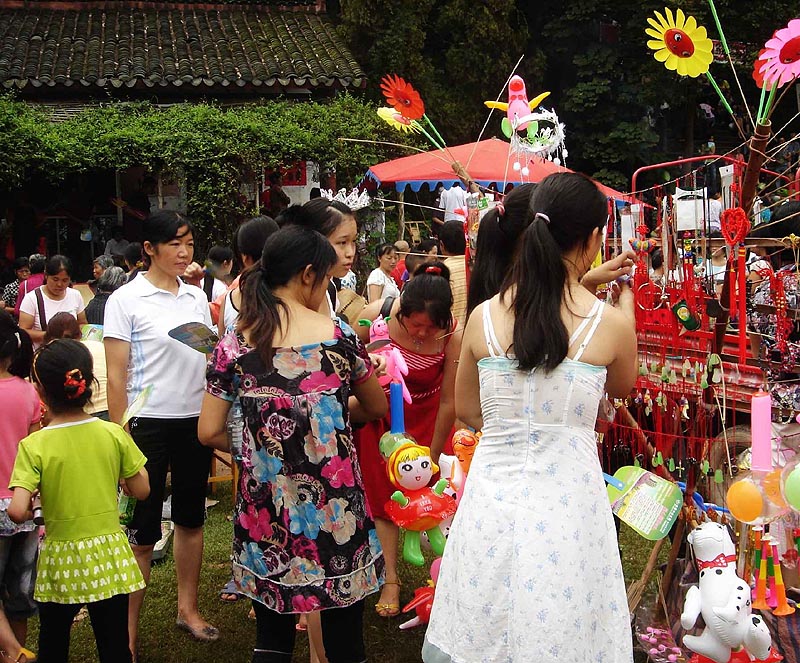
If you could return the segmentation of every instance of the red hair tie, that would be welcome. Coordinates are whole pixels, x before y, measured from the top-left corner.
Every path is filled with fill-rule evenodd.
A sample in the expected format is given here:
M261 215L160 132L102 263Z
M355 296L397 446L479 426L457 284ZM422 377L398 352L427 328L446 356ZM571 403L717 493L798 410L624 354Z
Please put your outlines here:
M67 391L66 397L71 400L79 398L86 390L86 381L80 370L76 368L66 372L64 386Z
M441 276L442 272L441 268L440 267L435 265L431 265L426 268L425 271L427 273L436 275Z

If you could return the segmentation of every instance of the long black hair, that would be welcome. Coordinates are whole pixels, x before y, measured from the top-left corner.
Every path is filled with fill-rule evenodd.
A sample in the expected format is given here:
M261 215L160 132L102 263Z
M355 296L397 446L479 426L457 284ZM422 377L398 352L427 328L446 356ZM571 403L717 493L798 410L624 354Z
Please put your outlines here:
M33 353L31 340L27 332L19 327L16 321L7 311L0 309L0 361L11 360L7 371L16 377L27 378L30 374Z
M326 237L316 231L296 226L288 226L271 235L266 241L259 266L244 273L240 282L242 300L237 325L240 330L247 330L250 343L257 351L268 368L272 367L273 337L281 328L280 309L286 305L272 292L275 288L283 286L309 266L313 269L316 285L326 281L329 270L338 262L335 251Z
M246 221L239 226L234 238L234 251L242 267L244 266L242 257L247 256L256 264L260 258L266 241L270 235L278 230L278 224L269 216L257 216Z
M476 244L476 254L469 285L467 304L467 316L479 304L495 296L500 290L508 274L519 245L519 238L532 217L529 213L531 194L536 184L528 183L516 187L505 196L501 206L496 206L486 213L480 224Z
M91 400L94 379L92 355L84 344L76 340L63 338L54 340L40 348L34 355L31 376L33 380L39 387L40 393L51 411L58 413L81 409Z
M422 312L426 313L431 321L437 328L450 331L453 324L452 312L453 298L449 280L450 273L447 267L441 262L436 261L419 265L414 274L414 278L407 282L400 297L400 306L397 316L398 322L402 323L403 318L413 314Z
M606 198L591 179L578 173L557 173L544 178L535 188L531 196L529 210L530 222L522 236L522 242L517 259L501 290L501 295L514 288L512 307L515 318L513 336L513 351L521 369L542 368L549 372L558 366L567 355L569 343L567 331L562 319L561 311L566 295L567 269L562 256L576 248L586 246L595 230L603 228L608 221L608 207Z
M327 238L331 236L338 227L349 217L355 218L353 210L345 204L338 201L333 201L323 197L313 199L302 205L293 205L282 211L277 220L281 227L289 225L299 225L317 231Z

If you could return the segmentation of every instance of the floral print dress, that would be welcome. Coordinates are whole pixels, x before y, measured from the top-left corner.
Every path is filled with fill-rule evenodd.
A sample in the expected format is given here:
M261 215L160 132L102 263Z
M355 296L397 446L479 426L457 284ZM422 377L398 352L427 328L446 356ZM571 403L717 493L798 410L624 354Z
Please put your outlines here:
M233 573L237 591L280 613L301 613L349 605L378 590L383 581L384 558L365 497L361 472L353 445L347 404L351 386L367 379L372 371L367 353L349 326L337 320L334 339L317 344L274 349L273 368L268 370L257 352L247 346L241 336L232 331L222 338L210 361L207 377L207 392L230 402L239 397L244 415L243 456L234 516Z

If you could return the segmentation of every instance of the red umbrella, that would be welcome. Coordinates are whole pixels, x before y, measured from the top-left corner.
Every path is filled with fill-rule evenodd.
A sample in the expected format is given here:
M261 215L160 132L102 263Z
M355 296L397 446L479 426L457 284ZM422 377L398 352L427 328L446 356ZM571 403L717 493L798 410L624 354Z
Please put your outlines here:
M460 180L454 172L451 165L454 159L462 164L475 182L487 187L494 182L501 191L504 183L517 185L526 182L538 182L548 175L560 172L574 172L569 169L549 161L533 158L527 165L530 172L524 177L510 165L518 158L511 152L510 143L494 138L482 141L451 147L445 152L438 149L392 160L378 164L369 169L366 176L382 187L392 186L399 192L408 187L417 192L425 183L432 192L440 184L448 188ZM613 199L633 203L639 202L631 196L597 183L604 194Z

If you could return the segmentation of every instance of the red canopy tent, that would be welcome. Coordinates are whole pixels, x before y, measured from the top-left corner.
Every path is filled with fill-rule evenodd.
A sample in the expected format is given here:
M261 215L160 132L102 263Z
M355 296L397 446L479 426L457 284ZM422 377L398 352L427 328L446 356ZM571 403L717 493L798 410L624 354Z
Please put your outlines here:
M450 147L446 153L438 149L392 160L378 164L369 169L365 177L372 180L382 187L392 186L400 193L408 187L417 192L426 183L431 191L441 184L448 188L459 180L451 166L453 159L457 160L466 168L472 179L483 186L488 186L494 182L502 192L505 183L517 185L526 182L537 182L552 173L573 171L549 161L534 159L528 163L529 174L523 177L520 171L514 171L511 165L515 158L511 152L509 143L495 137L479 142ZM633 203L639 202L630 196L598 183L599 188L611 199Z

